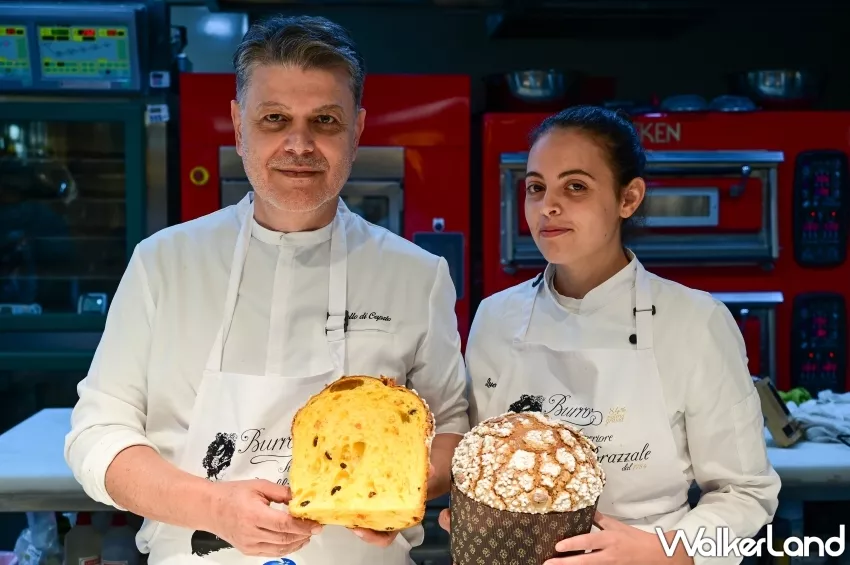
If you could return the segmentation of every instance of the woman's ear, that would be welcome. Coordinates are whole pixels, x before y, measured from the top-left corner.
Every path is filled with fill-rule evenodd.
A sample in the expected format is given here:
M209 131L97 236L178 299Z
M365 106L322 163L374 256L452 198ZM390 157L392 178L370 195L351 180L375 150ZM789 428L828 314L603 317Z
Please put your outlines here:
M626 219L632 216L640 206L645 196L646 190L646 186L645 181L639 177L632 180L625 188L622 193L620 215L621 218Z

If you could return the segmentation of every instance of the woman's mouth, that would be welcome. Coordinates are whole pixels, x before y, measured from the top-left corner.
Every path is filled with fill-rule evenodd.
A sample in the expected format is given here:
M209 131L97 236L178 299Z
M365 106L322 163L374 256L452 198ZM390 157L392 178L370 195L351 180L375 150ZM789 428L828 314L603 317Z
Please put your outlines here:
M547 238L553 238L573 231L572 229L566 228L546 228L539 231L540 237Z

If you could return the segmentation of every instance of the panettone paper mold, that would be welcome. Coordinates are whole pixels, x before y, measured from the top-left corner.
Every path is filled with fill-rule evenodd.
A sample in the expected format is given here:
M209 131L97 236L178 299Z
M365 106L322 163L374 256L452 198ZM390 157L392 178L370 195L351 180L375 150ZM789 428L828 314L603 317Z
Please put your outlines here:
M483 421L464 436L453 456L451 502L451 552L454 565L539 565L549 559L565 555L555 551L555 545L562 539L590 532L600 495L605 483L605 474L595 455L595 446L578 428L536 412L506 413Z

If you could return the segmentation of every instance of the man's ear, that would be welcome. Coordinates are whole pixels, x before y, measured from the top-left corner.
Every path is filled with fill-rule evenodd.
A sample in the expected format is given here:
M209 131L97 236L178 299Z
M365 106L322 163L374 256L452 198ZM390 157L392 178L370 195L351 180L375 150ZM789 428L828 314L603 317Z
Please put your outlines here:
M355 126L355 130L354 147L357 148L365 126L366 109L360 108L357 116Z
M236 100L231 100L231 116L234 129L236 150L238 155L243 156L241 152L242 138L241 123L242 119L240 106Z

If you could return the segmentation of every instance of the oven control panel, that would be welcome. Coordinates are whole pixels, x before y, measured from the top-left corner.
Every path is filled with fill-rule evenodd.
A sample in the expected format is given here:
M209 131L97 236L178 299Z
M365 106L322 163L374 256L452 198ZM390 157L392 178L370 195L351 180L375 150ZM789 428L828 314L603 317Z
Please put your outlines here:
M846 257L848 191L848 159L846 154L840 151L824 150L803 152L797 156L794 187L794 252L796 261L802 266L824 267L842 264Z
M847 330L845 298L841 295L830 293L810 293L797 296L794 301L793 312L791 364L791 387L805 387L814 397L819 391L828 389L838 393L844 392L846 388L847 354Z

